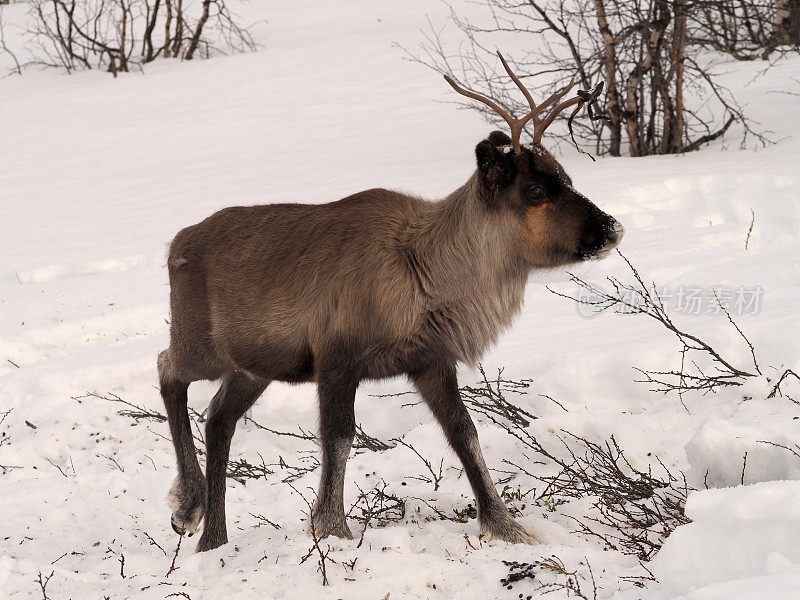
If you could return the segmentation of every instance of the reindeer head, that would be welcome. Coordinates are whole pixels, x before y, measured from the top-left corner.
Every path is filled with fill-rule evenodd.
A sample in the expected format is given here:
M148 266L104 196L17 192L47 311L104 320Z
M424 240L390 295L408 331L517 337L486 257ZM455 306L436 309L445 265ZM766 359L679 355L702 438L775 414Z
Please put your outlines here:
M575 97L561 101L574 86L574 81L537 105L529 92L498 51L499 57L507 73L528 100L531 111L519 119L487 97L462 87L446 74L445 79L458 93L486 104L507 122L511 131L511 137L497 130L476 146L481 198L489 210L503 211L513 216L520 255L531 267L551 267L585 260L605 258L620 242L624 232L622 225L573 188L571 180L561 165L541 144L542 135L559 113L570 107L575 107L570 121L584 105L588 105L590 118L599 118L592 113L591 107L602 91L601 83L590 92L580 91ZM528 123L534 124L533 143L527 147L520 144L521 133ZM549 108L547 116L542 112Z

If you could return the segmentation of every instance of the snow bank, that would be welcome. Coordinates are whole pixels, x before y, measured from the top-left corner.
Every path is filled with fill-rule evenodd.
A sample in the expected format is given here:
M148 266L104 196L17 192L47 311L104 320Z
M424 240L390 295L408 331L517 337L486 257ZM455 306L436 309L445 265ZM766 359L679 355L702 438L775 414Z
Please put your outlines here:
M798 422L781 417L762 417L741 419L709 419L685 446L690 469L686 476L691 486L698 488L709 487L714 488L769 481L800 479L800 457L795 453L800 451L796 445L798 436Z
M686 511L692 523L678 528L668 539L651 564L652 571L666 591L676 595L689 594L688 598L776 598L800 598L800 526L800 481L777 481L725 489L700 491L691 494L687 502ZM779 574L778 580L768 583L763 577ZM723 585L711 585L723 581L736 582ZM782 587L793 581L797 587ZM752 591L740 594L740 588Z

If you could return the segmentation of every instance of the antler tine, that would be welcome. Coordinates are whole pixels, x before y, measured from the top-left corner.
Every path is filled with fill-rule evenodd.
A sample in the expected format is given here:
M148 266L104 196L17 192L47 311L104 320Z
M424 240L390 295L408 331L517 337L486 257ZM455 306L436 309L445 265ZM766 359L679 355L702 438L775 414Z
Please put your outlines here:
M453 89L460 94L483 103L499 114L510 126L516 119L509 113L501 107L495 102L489 98L471 90L464 88L448 75L444 73L444 78Z
M528 102L531 110L534 114L534 118L537 108L536 104L530 92L523 84L517 75L513 72L505 59L499 50L495 50L505 70L509 76L523 94Z
M519 142L523 127L531 117L533 113L530 113L521 119L516 118L494 101L489 98L471 90L464 88L448 75L444 73L444 78L448 83L457 93L478 101L488 106L502 117L507 123L511 130L511 135L514 152L520 154L520 144Z
M563 102L558 102L577 84L574 75L567 86L552 94L544 101L539 106L537 113L539 114L551 105L555 105L544 120L536 123L533 138L535 142L540 142L546 129L550 126L556 117L564 110L569 107L584 102L578 95Z
M554 103L559 101L562 98L574 87L577 82L575 76L573 76L568 84L563 88L553 93L541 103L538 105L537 113L540 113Z
M548 115L541 123L539 127L537 127L534 133L534 142L540 142L545 131L552 123L557 116L559 114L568 107L574 106L577 104L582 104L583 100L580 97L576 96L555 106Z
M568 85L552 94L537 106L531 94L518 77L512 70L499 50L495 51L506 72L525 97L531 109L529 113L522 117L518 118L502 107L495 101L486 96L463 87L448 75L444 73L444 78L457 93L485 104L503 118L510 127L513 149L516 155L521 152L520 139L523 130L528 121L533 120L534 128L533 139L534 143L540 143L544 133L559 114L569 107L578 105L569 120L570 132L572 132L572 119L584 104L589 104L591 118L591 107L602 92L603 88L602 82L590 91L579 91L577 95L565 101L561 101L577 83L574 75ZM540 118L544 110L553 106L544 119Z

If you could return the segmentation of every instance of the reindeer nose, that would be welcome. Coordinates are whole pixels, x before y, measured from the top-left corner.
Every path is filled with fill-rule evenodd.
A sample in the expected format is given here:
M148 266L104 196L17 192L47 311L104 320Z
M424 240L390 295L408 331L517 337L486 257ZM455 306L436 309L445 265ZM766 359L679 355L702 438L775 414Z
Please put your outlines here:
M624 236L625 230L621 223L615 219L611 218L613 222L610 228L609 237L609 242L613 244L613 248L614 247L618 246Z
M624 229L620 222L609 215L598 210L588 221L582 234L580 253L584 260L597 260L605 258L612 250L618 246L624 234Z
M604 240L594 254L593 258L600 260L608 256L620 243L624 235L624 228L620 222L609 216L609 221L604 226Z

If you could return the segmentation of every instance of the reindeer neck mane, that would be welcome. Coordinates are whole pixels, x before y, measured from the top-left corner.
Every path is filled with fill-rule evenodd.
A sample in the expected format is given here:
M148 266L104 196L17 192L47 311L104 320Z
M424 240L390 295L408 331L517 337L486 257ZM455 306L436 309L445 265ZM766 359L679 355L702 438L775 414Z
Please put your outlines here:
M413 276L423 311L427 316L429 328L459 359L473 365L508 326L521 307L528 270L514 252L512 221L509 215L487 209L478 194L479 183L477 173L460 188L441 201L427 204L412 227L408 266Z

